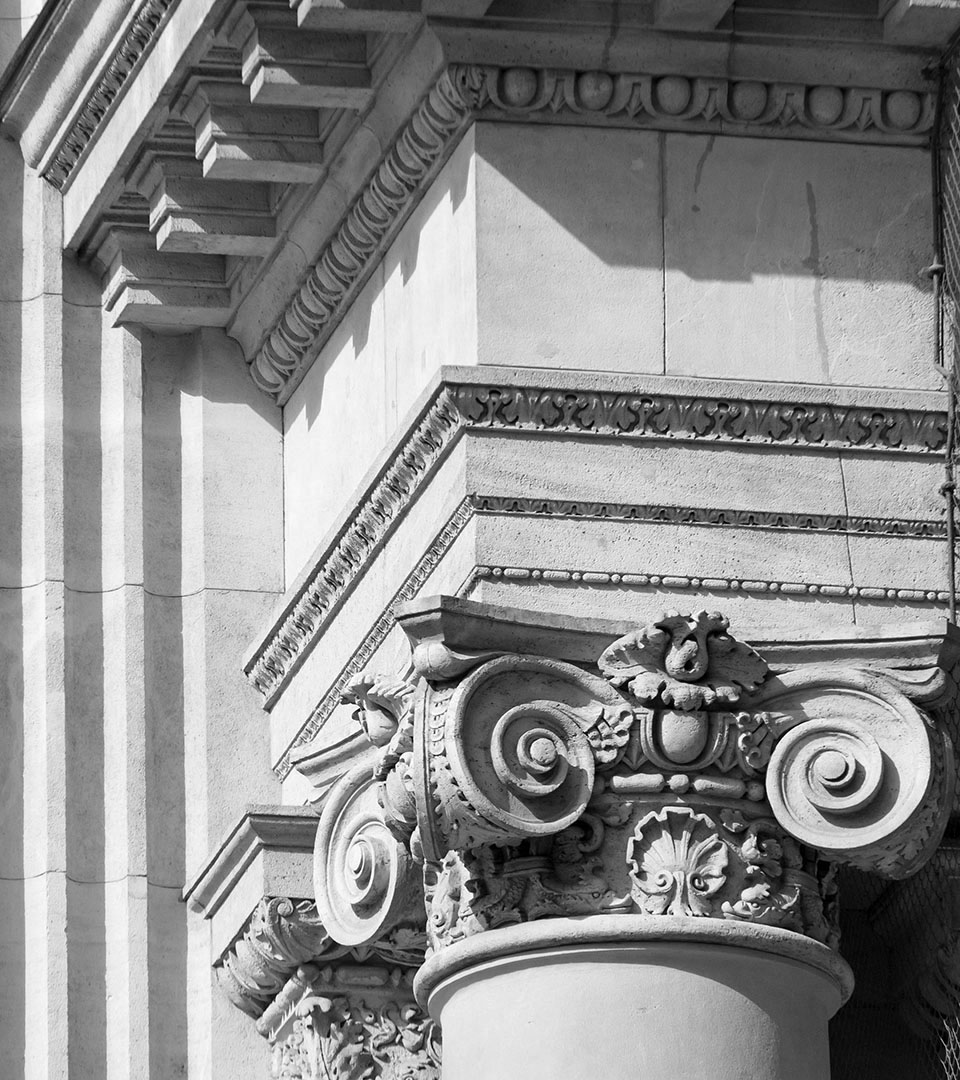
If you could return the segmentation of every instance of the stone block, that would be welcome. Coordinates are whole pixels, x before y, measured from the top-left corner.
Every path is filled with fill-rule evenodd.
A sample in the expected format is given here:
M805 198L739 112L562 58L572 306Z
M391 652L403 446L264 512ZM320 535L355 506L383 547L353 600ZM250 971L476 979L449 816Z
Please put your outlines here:
M929 285L921 273L930 260L932 237L929 160L921 150L668 135L665 144L666 369L670 373L913 388L939 388L939 377L931 364L933 310Z
M478 255L476 225L476 163L473 131L468 131L385 255L383 261L385 372L388 432L394 430L438 369L446 364L473 364L477 354L477 287Z
M349 319L339 326L315 364L284 410L285 561L287 580L293 580L316 545L343 508L345 493L352 490L370 467L391 430L384 379L384 317L381 273L379 269L355 301Z
M663 371L663 304L660 137L654 133L478 123L477 128L477 227L478 363L638 372ZM596 319L597 303L602 303L604 317Z

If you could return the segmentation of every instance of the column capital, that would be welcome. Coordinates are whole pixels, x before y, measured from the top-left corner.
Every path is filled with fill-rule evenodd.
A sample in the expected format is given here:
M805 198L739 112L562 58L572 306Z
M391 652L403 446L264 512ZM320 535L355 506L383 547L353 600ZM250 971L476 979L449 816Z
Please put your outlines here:
M480 932L553 917L628 915L632 935L641 918L714 919L733 926L773 928L836 946L836 872L841 863L896 879L915 873L940 842L953 797L953 751L941 715L955 693L951 649L923 657L913 638L851 633L844 639L811 633L758 649L735 636L720 612L668 613L618 636L587 658L583 644L603 638L594 625L575 644L558 646L560 627L542 626L543 656L535 652L537 634L491 612L481 633L482 605L471 605L472 633L451 633L443 611L400 616L412 644L412 668L401 676L362 675L347 690L363 728L380 750L378 762L343 779L326 803L316 843L317 903L329 934L345 944L371 941L412 919L422 895L429 948L433 953Z

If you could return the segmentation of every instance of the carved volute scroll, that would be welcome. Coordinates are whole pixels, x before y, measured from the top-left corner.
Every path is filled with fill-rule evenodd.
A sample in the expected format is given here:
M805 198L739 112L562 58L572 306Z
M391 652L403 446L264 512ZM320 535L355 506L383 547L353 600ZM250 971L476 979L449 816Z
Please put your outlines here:
M487 843L505 844L558 833L575 822L585 810L593 788L596 762L607 759L624 743L634 716L629 704L603 680L572 665L551 659L507 654L482 664L453 687L426 688L420 703L423 754L416 758L414 784L419 796L421 837L427 861L438 859L449 849L470 850Z
M413 673L399 679L364 673L349 690L363 727L380 750L376 765L347 776L327 799L317 840L317 903L329 935L341 945L375 941L420 904L431 952L487 930L557 916L627 913L644 917L703 918L780 928L831 946L836 944L836 869L840 861L894 878L912 874L937 847L952 800L953 767L950 743L929 710L944 682L934 674L818 663L772 674L762 655L730 633L727 620L716 612L668 613L602 649L594 667L523 653L449 647L429 624L414 642Z
M909 876L929 856L939 840L952 799L953 758L950 740L886 677L876 673L825 665L792 672L771 680L751 701L768 711L767 722L777 742L767 769L766 788L768 800L779 822L796 838L826 855L893 878Z
M352 946L377 941L419 905L419 873L406 846L399 842L387 826L378 798L379 784L370 767L362 765L351 771L332 789L323 808L315 845L315 888L317 909L321 920L333 939L343 945Z

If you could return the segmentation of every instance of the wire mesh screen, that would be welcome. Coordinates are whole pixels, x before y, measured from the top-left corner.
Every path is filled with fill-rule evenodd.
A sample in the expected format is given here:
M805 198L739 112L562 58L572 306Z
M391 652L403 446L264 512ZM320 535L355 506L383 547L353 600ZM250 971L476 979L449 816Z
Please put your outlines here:
M951 596L950 614L954 622L956 617L957 552L955 522L958 502L955 481L956 449L960 443L957 434L957 406L960 366L958 320L960 316L960 51L954 44L946 55L941 73L939 105L939 123L936 131L933 157L936 210L937 249L930 269L938 302L937 345L939 364L950 402L944 493L947 504L948 541L952 545L949 588Z
M843 881L842 952L854 970L857 983L852 1000L836 1015L831 1028L832 1080L907 1078L911 1080L953 1080L960 1077L960 907L960 848L948 841L918 875L904 882L890 883L866 874L849 872Z
M960 837L958 808L955 804L947 840L920 873L907 881L891 883L853 870L841 877L841 950L854 970L857 983L851 1002L837 1013L831 1028L832 1080L907 1078L914 1080L960 1080ZM932 155L933 186L937 210L935 251L928 273L932 280L937 318L931 352L949 391L948 428L943 489L948 531L947 568L951 618L955 621L955 585L957 577L955 469L960 358L960 51L954 45L946 55L941 72L939 115ZM947 717L954 744L958 745L957 717Z

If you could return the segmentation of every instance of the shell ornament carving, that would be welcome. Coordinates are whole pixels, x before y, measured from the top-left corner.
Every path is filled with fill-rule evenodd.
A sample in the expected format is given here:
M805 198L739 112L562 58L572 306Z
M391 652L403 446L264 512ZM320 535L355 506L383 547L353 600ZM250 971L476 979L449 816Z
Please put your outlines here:
M637 903L644 912L654 915L708 916L713 914L714 898L727 881L728 849L718 836L715 824L707 817L683 806L671 806L650 813L640 821L628 847L628 860Z

